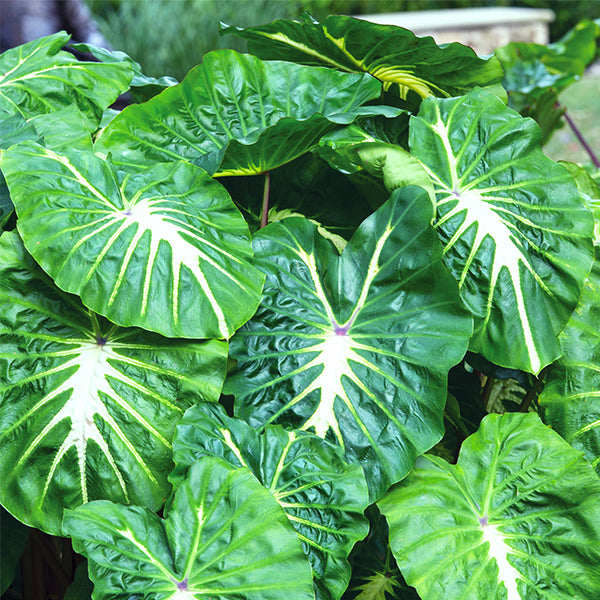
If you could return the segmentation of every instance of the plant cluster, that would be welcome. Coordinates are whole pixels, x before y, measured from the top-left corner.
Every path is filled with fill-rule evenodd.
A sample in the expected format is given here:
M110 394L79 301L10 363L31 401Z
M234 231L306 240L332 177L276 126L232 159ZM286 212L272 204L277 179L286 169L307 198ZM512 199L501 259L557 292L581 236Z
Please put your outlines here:
M179 82L147 77L128 55L79 44L74 48L94 54L100 62L79 62L62 50L69 38L63 32L8 51L0 57L0 335L0 497L12 552L2 563L2 588L9 586L20 551L21 523L50 535L71 538L74 550L87 558L94 599L329 600L398 598L519 600L600 598L600 333L600 279L595 221L600 189L579 165L555 163L542 153L540 125L508 107L499 57L481 58L460 43L439 46L404 29L333 15L321 23L307 16L300 22L280 20L260 27L222 29L248 41L249 55L221 49L210 53ZM556 80L573 65L553 60L560 48L530 51ZM586 22L569 39L596 47L597 24ZM127 89L136 101L119 113L108 107ZM509 79L517 59L507 49L501 57Z

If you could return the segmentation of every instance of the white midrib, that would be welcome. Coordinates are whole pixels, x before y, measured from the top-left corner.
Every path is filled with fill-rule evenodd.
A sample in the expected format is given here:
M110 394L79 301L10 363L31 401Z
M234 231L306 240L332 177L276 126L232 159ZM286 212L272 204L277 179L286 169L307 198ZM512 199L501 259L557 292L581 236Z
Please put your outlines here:
M469 228L474 227L476 232L469 255L459 282L459 287L463 285L473 258L487 236L495 242L495 250L490 281L490 290L487 302L485 327L491 314L493 294L501 271L506 268L514 288L518 312L529 357L532 371L536 374L541 367L541 360L533 338L532 327L526 310L521 282L521 265L536 278L529 260L523 253L516 243L514 234L505 220L501 218L484 196L475 189L461 189L458 174L457 160L453 153L445 125L440 116L433 128L440 138L447 154L453 190L446 189L450 197L438 201L438 207L455 200L457 204L437 222L436 227L440 227L451 218L462 212L465 218L446 246L444 252L448 251Z
M508 556L511 552L511 548L506 543L504 537L495 525L489 523L482 526L483 536L484 542L488 542L489 546L488 551L489 558L495 561L498 567L498 575L499 579L504 585L507 591L507 600L523 600L518 590L517 581L522 578L520 574L508 561Z
M320 402L312 415L302 426L303 431L314 427L316 435L324 438L329 430L333 430L339 443L343 447L344 443L340 427L335 415L334 406L337 396L350 405L350 401L342 383L344 376L355 382L356 378L349 361L362 362L360 357L355 353L355 348L361 346L347 333L365 304L370 287L379 271L379 260L385 244L393 230L389 224L376 243L358 299L350 316L343 325L339 323L325 293L318 272L314 255L299 249L298 254L308 267L316 294L322 304L331 323L331 329L320 343L310 348L310 352L320 353L305 366L306 371L313 367L322 366L322 371L292 402L296 403L315 390L320 390ZM346 334L338 335L335 328L346 329Z

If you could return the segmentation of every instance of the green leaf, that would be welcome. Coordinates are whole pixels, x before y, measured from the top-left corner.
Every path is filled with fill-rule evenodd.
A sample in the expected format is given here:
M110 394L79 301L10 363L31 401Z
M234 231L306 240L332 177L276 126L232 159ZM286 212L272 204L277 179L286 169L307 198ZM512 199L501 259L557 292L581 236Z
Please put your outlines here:
M466 600L513 600L595 598L600 596L598 569L600 562L600 481L582 456L542 423L535 414L488 415L483 421L480 430L464 442L456 466L436 457L425 456L418 459L417 468L378 503L389 523L391 546L403 575L424 600L459 598Z
M437 220L435 226L444 245L444 259L459 284L462 299L474 316L475 332L470 348L497 365L537 373L561 354L556 337L575 308L593 260L592 238L593 218L583 203L573 178L565 168L545 157L540 150L540 131L533 121L522 118L495 97L482 90L474 90L463 98L443 100L431 99L424 101L418 116L411 119L410 138L411 152L428 170L437 192Z
M190 71L181 84L170 88L146 103L128 107L109 124L97 143L97 151L111 153L116 163L138 167L160 161L184 159L199 165L215 175L246 175L263 173L282 165L307 152L315 142L337 124L348 124L361 115L382 114L394 117L402 111L389 107L361 105L379 96L382 87L377 81L364 74L343 74L328 69L304 67L285 62L263 62L253 56L237 54L229 49L207 53L202 63Z
M147 100L153 97L167 88L177 84L178 82L175 78L167 76L157 78L145 75L142 71L141 65L124 52L105 49L88 43L77 43L75 44L70 44L70 48L83 53L89 53L103 63L111 64L116 63L123 63L129 65L133 72L133 77L130 84L131 88L130 91L136 100L141 101Z
M396 145L384 142L373 137L357 126L352 125L322 137L319 143L319 154L334 167L339 169L343 172L352 173L363 168L370 174L381 178L387 190L391 192L397 188L412 185L418 185L427 191L433 206L435 206L435 194L432 181L427 172L418 160L404 149Z
M27 249L63 290L79 295L86 306L122 326L138 326L172 337L203 338L210 337L227 338L253 314L259 301L263 276L247 262L252 254L247 226L224 188L199 168L181 161L155 165L135 174L118 171L109 160L102 160L92 153L65 150L62 154L25 142L1 153L0 162L19 216L18 227Z
M0 556L3 558L0 562L0 594L4 594L14 580L17 566L25 548L27 542L29 531L27 527L16 519L9 513L0 506Z
M258 429L273 423L315 432L340 444L349 462L363 465L372 500L409 472L417 455L432 447L442 437L447 371L463 357L472 324L459 307L455 284L441 262L441 252L431 222L431 203L421 187L398 189L387 203L363 223L340 256L307 219L289 218L262 229L254 238L257 266L267 274L263 300L255 317L232 338L231 355L238 360L238 368L226 383L225 391L236 395L235 413Z
M547 369L545 387L539 399L544 421L559 433L573 446L582 451L600 476L600 331L598 327L600 320L600 251L597 249L597 258L582 295L579 305L559 339L563 353L561 358Z
M7 51L0 56L0 107L4 109L12 107L26 119L42 114L63 110L75 104L82 114L89 132L95 130L101 118L103 110L114 102L121 93L127 90L133 75L132 67L124 63L116 64L107 64L92 62L77 62L70 53L60 51L71 38L64 31L33 41Z
M249 51L265 60L285 60L308 65L318 65L350 72L367 72L382 82L385 90L392 88L405 100L410 90L424 98L432 95L444 97L462 95L475 86L487 86L499 83L502 78L502 70L496 58L484 59L478 57L472 49L457 43L437 46L431 37L418 38L409 30L399 27L375 24L345 16L331 15L322 23L306 17L303 22L287 20L278 20L266 25L243 28L221 25L221 33L230 33L248 40Z
M90 576L94 584L94 600L175 600L243 598L249 600L309 600L313 599L311 572L299 541L282 509L268 491L262 487L246 469L233 469L215 458L206 458L192 466L185 482L176 490L173 501L166 512L164 520L142 506L127 507L104 501L93 502L65 514L64 531L72 537L75 550L87 556Z
M367 534L367 522L362 513L369 504L367 486L361 469L358 465L350 466L345 463L338 448L310 433L294 431L289 432L278 426L268 426L261 435L240 419L228 418L220 405L203 403L188 410L180 422L173 442L175 469L169 479L176 488L192 463L206 456L221 458L235 467L246 466L273 495L283 508L296 531L312 567L316 596L320 599L339 599L347 587L350 577L350 568L347 557L355 543Z
M93 585L88 576L87 561L84 561L77 566L72 582L67 589L64 596L64 600L92 600Z
M122 329L107 322L85 309L78 299L57 289L25 251L15 231L0 236L0 440L0 502L22 522L60 536L63 507L74 507L93 499L109 499L142 504L156 510L160 508L169 489L167 474L171 467L171 442L176 423L195 400L217 401L225 372L227 345L220 341L194 342L167 339L138 329Z

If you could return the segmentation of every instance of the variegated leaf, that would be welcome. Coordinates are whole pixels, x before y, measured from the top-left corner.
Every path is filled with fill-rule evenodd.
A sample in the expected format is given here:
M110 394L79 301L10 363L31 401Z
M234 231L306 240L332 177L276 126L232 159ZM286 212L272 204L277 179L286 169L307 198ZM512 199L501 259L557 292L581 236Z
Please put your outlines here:
M580 197L576 184L567 169L544 156L540 148L540 130L532 120L523 118L507 107L496 97L482 90L474 90L464 97L453 99L426 99L417 117L411 117L410 136L411 152L428 170L437 192L437 217L435 226L444 245L444 258L459 284L462 299L475 317L475 332L470 347L497 365L536 373L560 355L557 337L575 308L593 260L592 238L593 219Z
M207 456L222 458L235 467L246 466L273 495L283 508L303 544L304 550L311 564L316 595L318 600L339 600L348 586L351 570L347 558L355 543L367 535L368 527L363 513L369 503L367 486L361 468L357 465L348 466L342 458L339 448L308 432L287 431L280 426L267 426L261 435L242 420L227 417L222 407L214 403L202 403L188 410L180 422L173 442L175 469L169 478L176 488L194 462Z
M194 401L218 399L224 376L227 346L221 341L197 342L166 339L139 329L122 329L89 312L76 298L57 289L26 252L16 232L5 232L0 238L0 472L0 502L13 514L25 523L60 536L63 509L97 499L139 503L157 510L168 493L167 475L171 464L171 442L176 422Z
M361 464L365 470L371 498L378 498L390 485L405 476L412 467L416 456L434 445L442 435L447 371L464 356L472 322L459 308L455 285L441 262L441 249L431 226L432 206L426 192L414 186L395 191L390 200L359 227L340 257L329 242L319 235L315 226L305 219L289 218L262 229L254 238L257 264L268 276L262 304L254 318L232 339L232 354L239 366L226 383L226 391L236 395L235 413L257 428L274 422L314 432L341 445L349 462Z
M1 163L18 215L18 227L27 249L63 290L80 295L84 304L119 325L138 326L172 337L203 338L227 338L253 314L259 301L263 275L248 263L252 253L247 225L224 188L199 168L181 161L156 165L134 175L118 171L109 160L103 161L91 152L64 151L60 154L32 143L23 143L2 152Z

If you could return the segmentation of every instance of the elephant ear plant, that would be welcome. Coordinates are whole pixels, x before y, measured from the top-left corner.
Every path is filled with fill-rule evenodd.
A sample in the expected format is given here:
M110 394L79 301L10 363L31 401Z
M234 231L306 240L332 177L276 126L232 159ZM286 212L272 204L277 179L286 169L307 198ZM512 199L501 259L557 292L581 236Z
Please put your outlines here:
M554 163L542 154L539 125L507 107L500 63L458 44L439 46L404 29L333 16L322 23L282 21L247 29L223 26L223 32L249 39L250 55L226 50L211 52L180 82L145 77L138 64L122 53L79 45L103 62L79 62L62 49L69 37L61 33L10 50L0 58L0 500L2 507L2 589L19 593L20 578L11 584L27 534L86 557L93 599L383 600L600 598L600 483L598 315L600 304L595 227L599 190L579 167ZM129 88L140 102L117 113L108 107ZM496 379L515 378L509 400L492 394ZM505 414L485 414L491 405Z

